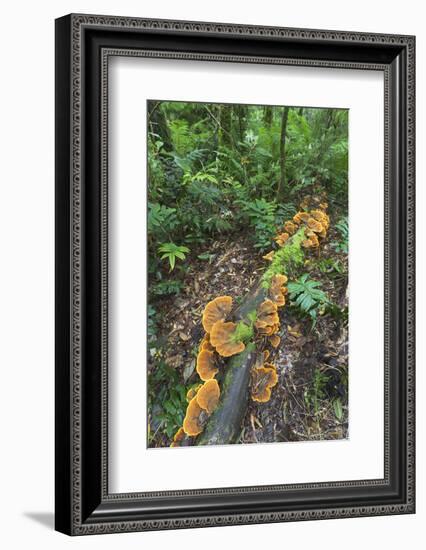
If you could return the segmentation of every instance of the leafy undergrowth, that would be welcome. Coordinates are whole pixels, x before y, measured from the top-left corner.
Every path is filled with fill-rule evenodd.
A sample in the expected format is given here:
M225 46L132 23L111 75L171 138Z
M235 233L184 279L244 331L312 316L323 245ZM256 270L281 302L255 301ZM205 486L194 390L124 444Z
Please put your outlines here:
M283 309L281 324L281 344L270 358L278 370L279 381L269 402L261 404L249 401L239 441L245 443L335 439L346 438L348 433L348 405L347 260L343 231L333 228L338 218L332 220L328 239L320 251L310 253L305 262L299 287L305 291L305 296L295 291L289 306ZM197 251L191 258L187 269L176 286L178 294L157 295L152 305L155 311L149 358L149 445L155 447L168 447L176 430L181 426L187 403L185 397L186 391L199 380L195 372L196 354L202 333L200 320L205 304L220 294L242 297L258 282L266 267L261 255L243 235L219 238L211 247Z
M255 443L339 439L348 437L348 346L347 243L345 248L344 238L339 230L333 229L334 222L332 217L328 241L319 251L311 254L304 267L305 272L301 282L314 282L311 295L306 294L306 310L303 309L302 294L295 294L290 306L283 309L281 328L281 343L272 360L277 369L279 381L268 404L249 403L240 438L240 443ZM309 307L313 301L315 306Z
M187 406L186 391L200 381L194 373L196 355L201 336L201 314L208 301L222 295L231 295L237 304L255 284L268 288L276 269L280 275L284 264L289 281L287 305L280 311L282 339L279 349L271 358L279 374L279 384L273 388L271 401L257 406L250 402L240 439L245 442L313 439L323 437L338 437L347 433L346 304L348 226L346 217L348 192L348 110L342 109L229 104L151 100L147 104L148 132L148 270L149 274L148 325L149 355L148 390L149 446L167 446L182 423ZM319 246L319 253L306 250L309 261L305 263L299 247L283 247L285 233L276 233L301 210L307 211L310 201L326 196L331 223L324 236L306 235L307 248ZM276 251L266 274L262 256L272 252L271 247Z
M203 334L201 320L203 310L207 302L220 295L229 295L235 298L245 295L259 279L265 267L265 261L253 246L252 242L242 235L235 235L230 238L220 238L209 247L198 251L192 258L185 273L179 281L179 295L156 296L153 305L155 312L155 332L151 342L148 364L150 427L149 445L157 447L169 445L173 435L182 424L187 402L179 397L200 380L195 371L197 349ZM176 395L176 386L180 395Z

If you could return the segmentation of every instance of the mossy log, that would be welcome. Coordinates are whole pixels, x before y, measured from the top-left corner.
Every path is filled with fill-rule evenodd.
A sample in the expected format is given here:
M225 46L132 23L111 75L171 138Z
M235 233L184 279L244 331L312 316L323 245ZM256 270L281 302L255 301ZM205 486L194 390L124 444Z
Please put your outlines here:
M196 445L217 445L235 443L240 434L242 421L246 411L249 393L250 372L257 356L255 344L251 342L246 345L243 352L230 358L227 363L225 376L221 385L221 397L219 405L210 417L204 430L198 437L196 441ZM236 312L235 317L239 320L245 320L250 312L256 310L258 306L265 298L267 291L259 287L254 293L250 294Z
M257 348L255 342L251 341L246 346L243 352L230 358L227 363L225 376L221 385L221 398L218 406L214 412L209 418L203 432L196 439L195 445L219 445L236 443L240 435L249 397L250 373L261 350ZM234 316L237 321L247 321L252 313L256 311L258 307L268 296L269 285L273 276L277 274L295 273L297 267L303 263L304 255L301 243L304 237L304 230L300 229L280 250L276 252L273 260L256 287L243 301L235 312Z

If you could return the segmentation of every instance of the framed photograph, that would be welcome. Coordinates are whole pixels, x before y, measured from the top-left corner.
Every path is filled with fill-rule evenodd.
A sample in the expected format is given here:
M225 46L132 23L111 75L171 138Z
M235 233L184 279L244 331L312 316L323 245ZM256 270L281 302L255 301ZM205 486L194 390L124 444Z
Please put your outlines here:
M415 37L405 36L72 14L56 20L56 530L73 535L414 513L414 303Z

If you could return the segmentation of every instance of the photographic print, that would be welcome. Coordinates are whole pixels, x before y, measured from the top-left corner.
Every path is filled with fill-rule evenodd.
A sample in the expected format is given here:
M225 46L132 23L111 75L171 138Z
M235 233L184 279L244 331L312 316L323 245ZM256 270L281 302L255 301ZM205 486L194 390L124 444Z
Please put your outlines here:
M55 21L55 530L71 535L80 535L409 514L415 513L415 36L94 15L68 14ZM195 458L207 452L213 470Z
M348 268L349 238L348 205L348 109L149 100L147 106L148 238L148 448L235 444L295 442L344 439L348 437Z

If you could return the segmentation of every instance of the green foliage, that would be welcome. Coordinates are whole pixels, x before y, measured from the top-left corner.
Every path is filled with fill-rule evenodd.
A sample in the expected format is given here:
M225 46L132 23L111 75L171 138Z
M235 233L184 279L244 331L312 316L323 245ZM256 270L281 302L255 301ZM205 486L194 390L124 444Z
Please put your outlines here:
M194 146L194 137L191 133L189 127L188 121L180 119L176 119L170 122L169 127L171 134L173 144L176 151L179 155L184 155L188 151Z
M304 228L298 230L296 234L286 242L284 246L278 249L274 254L270 267L267 269L262 278L262 286L267 289L270 287L271 281L274 276L280 274L284 274L288 276L292 274L294 270L302 264L304 259L304 253L301 244L304 239Z
M193 149L181 156L175 151L169 153L165 153L165 156L173 160L174 166L176 170L179 169L185 174L189 173L199 167L202 161L204 154L204 150L200 149Z
M256 310L252 310L247 313L247 318L250 324L251 323L253 326L256 321L257 317L257 312Z
M148 233L159 238L163 238L171 234L178 224L178 220L176 214L176 209L165 206L158 203L148 203Z
M205 252L205 253L200 254L196 257L199 259L203 261L208 261L210 264L215 256L215 254L209 252Z
M339 260L332 257L327 258L320 258L316 263L316 264L321 272L329 276L334 277L340 276L346 272L346 268L342 261Z
M301 113L292 108L289 113L287 159L288 177L291 182L290 188L292 193L308 192L315 184L320 183L327 188L329 197L342 201L346 201L347 193L348 147L348 111L332 109L304 109Z
M156 310L153 306L149 305L148 306L148 339L149 343L153 343L152 342L155 338L157 333L156 318Z
M183 284L181 281L170 279L172 280L167 280L161 281L155 284L152 288L153 294L159 296L176 295L180 294Z
M183 183L203 183L207 182L216 185L218 184L217 178L215 174L216 171L215 166L211 166L210 168L204 169L193 174L190 172L186 172L183 177ZM215 192L220 191L216 188L213 188ZM213 189L207 188L208 192L209 192Z
M339 231L341 239L337 242L332 243L337 252L341 252L348 255L349 239L349 229L348 218L346 217L340 220L336 225L336 229Z
M287 203L283 203L279 204L277 208L275 222L278 227L282 225L286 221L292 219L297 212L297 208L293 202L289 202Z
M340 398L335 398L332 402L335 415L338 420L341 421L343 417L343 410L342 403Z
M152 413L151 426L155 427L155 432L160 432L166 435L170 439L182 424L186 409L187 404L186 399L186 390L185 386L181 384L178 373L161 360L155 367L148 378L148 408ZM151 433L151 439L155 434Z
M315 368L313 376L312 383L309 388L306 389L304 395L306 405L310 408L312 408L314 416L318 415L320 408L320 401L327 397L326 391L326 387L329 379L327 375L318 368Z
M280 152L282 108L240 105L228 105L176 102L151 102L149 107L148 158L149 210L148 225L150 254L157 250L160 243L177 241L186 245L206 243L223 233L252 229L255 246L263 252L268 247L277 225L294 215L299 198L314 185L321 184L331 196L342 202L347 193L347 159L348 111L338 109L290 108L287 127L286 154L286 179L289 185L284 200L277 204L277 186L281 177Z
M303 314L307 314L311 317L314 324L316 322L318 310L323 306L329 302L327 295L320 289L321 283L320 282L309 279L309 274L304 274L296 281L288 283L289 296L295 307Z
M327 301L325 308L325 312L331 315L336 319L340 320L344 323L348 323L348 308L347 306L343 307L343 308L336 304L330 301L328 303Z
M291 219L297 211L301 199L308 194L325 192L332 211L345 213L347 208L348 160L348 111L343 109L301 108L289 107L284 155L281 150L283 107L196 103L173 101L150 101L148 105L148 134L147 139L148 161L148 265L149 281L148 336L152 371L149 377L149 400L150 422L153 432L170 439L182 423L186 402L180 369L170 369L161 359L164 355L158 327L165 303L184 290L186 272L190 273L190 258L212 263L225 245L246 237L252 239L254 247L263 253L277 247L272 240L285 221ZM311 317L314 325L318 313L331 315L346 322L348 310L330 302L319 284L305 276L288 284L293 307L302 315ZM285 274L292 280L300 273L306 259L303 247L304 230L300 229L283 247L277 249L262 278L262 286L267 290L274 275ZM333 245L340 254L338 259L312 258L311 264L339 284L345 275L348 246L348 219L343 217L336 226L341 238ZM236 338L246 343L246 351L251 347L256 311L237 325ZM317 374L307 398L316 410L323 391L321 375ZM337 419L340 411L337 401L333 405ZM235 303L240 304L242 296L235 296Z
M175 268L176 259L185 260L186 254L190 252L189 248L185 246L178 246L171 242L169 243L163 243L158 247L158 251L161 255L161 260L167 259L169 262L171 272Z
M202 242L206 241L208 237L228 231L231 227L232 213L228 207L223 190L218 187L214 182L204 179L202 180L193 180L188 183L186 200L182 202L180 210L182 223L186 230L186 242Z
M238 322L234 333L231 339L235 342L242 342L246 343L251 340L254 334L253 323L247 324L243 321Z
M234 203L240 207L240 218L243 222L247 222L254 232L254 238L255 242L254 246L263 251L270 247L272 239L276 231L275 216L277 206L274 201L270 202L262 198L247 202L242 200L236 200Z

